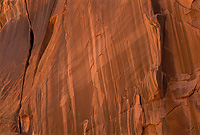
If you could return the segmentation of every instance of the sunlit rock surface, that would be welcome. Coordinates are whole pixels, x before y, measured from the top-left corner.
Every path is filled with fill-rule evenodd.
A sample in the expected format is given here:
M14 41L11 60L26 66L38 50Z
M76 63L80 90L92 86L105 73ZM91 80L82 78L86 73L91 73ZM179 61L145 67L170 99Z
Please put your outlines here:
M0 13L0 134L5 135L27 134L36 135L104 135L135 135L157 135L200 135L200 79L200 0L84 0L0 0L1 4Z

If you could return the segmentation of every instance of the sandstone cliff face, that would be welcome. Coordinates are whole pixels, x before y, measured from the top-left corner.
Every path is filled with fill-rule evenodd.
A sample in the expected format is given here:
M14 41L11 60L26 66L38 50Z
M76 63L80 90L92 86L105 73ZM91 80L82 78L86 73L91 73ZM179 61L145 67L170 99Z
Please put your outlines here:
M101 134L146 135L158 134L169 135L195 135L200 134L200 94L199 90L200 64L200 0L78 0L0 0L1 4L0 21L0 134L27 134L60 135Z

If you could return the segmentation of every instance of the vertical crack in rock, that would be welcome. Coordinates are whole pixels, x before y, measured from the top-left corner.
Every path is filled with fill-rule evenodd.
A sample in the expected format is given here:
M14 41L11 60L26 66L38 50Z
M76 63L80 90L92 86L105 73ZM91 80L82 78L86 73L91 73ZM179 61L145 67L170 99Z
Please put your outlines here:
M25 0L24 1L26 10L29 24L29 40L30 38L29 50L25 66L23 78L22 84L22 88L20 98L20 100L18 112L19 118L18 117L19 132L22 133L22 124L21 119L19 114L22 106L22 100L24 87L26 72L28 68L29 64L30 56L31 58L31 53L33 48L34 40L34 35L32 27L32 25L28 9L27 1ZM42 45L39 52L36 66L36 71L35 69L34 75L34 77L37 70L37 67L42 56L51 38L55 22L55 21L57 18L57 16L56 16L54 17L53 17L50 21L48 26L46 32ZM50 12L50 16L52 15L53 11L55 8L55 7L57 0L54 0L53 6ZM51 34L48 34L49 33Z
M18 113L18 122L19 132L22 133L22 124L20 116L20 112L22 105L23 92L24 88L25 78L27 69L28 69L30 57L31 57L31 53L33 48L34 40L34 35L31 22L27 6L27 4L26 0L24 0L27 14L29 23L29 49L26 62L25 65L24 73L23 75L22 84L20 98Z
M170 79L165 73L162 77L162 85L163 93L163 97L165 97L165 93L166 93L168 87L168 83ZM162 71L163 73L163 70Z
M29 65L29 61L30 59L33 46L34 40L34 36L33 31L30 27L30 34L29 32L30 36L29 34L30 41L29 52L28 53L26 62L23 76L22 84L22 88L20 98L19 109L18 113L20 113L20 111L22 106L21 103L22 105L22 100L24 87L26 72L27 70ZM22 133L21 127L21 123L20 116L19 114L19 129L20 133Z
M28 1L24 0L25 4L25 6L28 18L30 28L32 29L32 26L29 13L28 8L27 2Z
M167 90L168 86L169 79L167 75L163 72L163 55L164 49L163 51L165 40L165 22L166 18L162 11L163 11L163 7L162 9L160 2L159 4L159 0L149 0L148 2L146 1L141 1L142 13L143 11L144 17L144 22L146 26L147 34L148 34L151 47L151 50L150 50L153 56L157 56L152 58L153 63L152 67L153 66L155 65L156 67L154 71L156 72L156 76L155 80L157 81L157 90L151 92L153 93L149 99L149 100L144 102L144 103L148 103L165 98L165 94ZM156 129L157 123L156 125L151 121L147 123L148 118L149 120L147 113L145 117L145 113L146 111L148 112L147 108L141 105L142 107L143 112L144 116L144 123L143 127L142 134L145 134L146 131L145 131L149 125L154 125ZM152 95L153 95L155 96L153 97Z
M162 13L161 12L161 7L158 0L151 0L153 10L154 14Z
M146 120L145 111L140 97L140 102L142 111L143 119L142 123L143 123L142 127L142 131L141 135L144 135L146 124Z
M156 72L156 76L155 78L153 77L157 83L157 90L153 91L153 93L147 102L153 101L164 98L167 88L167 84L169 79L168 76L165 75L163 71L163 55L164 49L163 51L165 39L165 16L162 11L162 8L158 0L151 0L150 3L146 2L141 2L142 11L144 15L144 21L149 38L150 45L151 50L150 50L152 57L153 64L151 67L152 70Z
M153 27L158 27L154 29L158 29L156 30L156 34L158 37L159 35L158 40L160 39L160 41L158 41L160 46L161 51L160 58L160 64L158 68L157 75L158 86L161 91L160 90L160 95L162 99L163 97L164 99L167 88L167 83L169 79L168 76L163 74L163 51L165 39L165 16L162 12L162 10L161 6L159 2L159 0L151 0L152 10L153 8L153 13L156 18L156 20L157 22L154 23L159 23Z
M161 98L164 98L165 97L165 93L167 88L167 84L168 78L167 76L163 74L163 51L165 39L165 14L164 16L161 12L161 7L159 3L159 1L155 0L151 0L152 4L153 11L156 16L157 20L159 24L159 30L160 36L159 34L160 42L159 40L160 44L161 54L160 59L161 59L160 63L161 62L157 72L158 77L159 81L158 79L158 84L160 85L159 87L161 91L160 94Z

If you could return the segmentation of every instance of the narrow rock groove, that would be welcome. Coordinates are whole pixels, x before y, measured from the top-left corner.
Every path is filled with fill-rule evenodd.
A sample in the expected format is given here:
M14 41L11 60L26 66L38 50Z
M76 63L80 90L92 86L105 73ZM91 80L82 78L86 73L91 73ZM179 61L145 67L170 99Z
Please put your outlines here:
M29 13L28 10L28 6L26 0L24 0L26 10L28 18L29 24L29 25L31 28L32 30L32 26Z
M25 78L27 69L28 69L30 57L31 57L31 53L33 48L34 40L34 35L33 30L31 24L31 19L30 21L27 5L26 0L25 1L25 5L27 13L29 24L29 49L26 62L25 65L24 73L23 75L22 84L20 98L18 113L18 122L19 132L22 133L22 128L21 123L22 125L20 117L20 112L22 105L23 92L24 88Z
M30 34L29 32L30 36L29 34L30 38L30 45L28 54L25 66L24 75L23 73L22 87L20 98L19 108L19 112L20 114L20 110L22 106L21 104L22 102L23 93L25 80L26 72L28 68L29 64L29 62L31 55L32 50L34 41L34 36L33 31L30 27ZM21 134L22 132L21 125L20 116L19 114L19 130Z

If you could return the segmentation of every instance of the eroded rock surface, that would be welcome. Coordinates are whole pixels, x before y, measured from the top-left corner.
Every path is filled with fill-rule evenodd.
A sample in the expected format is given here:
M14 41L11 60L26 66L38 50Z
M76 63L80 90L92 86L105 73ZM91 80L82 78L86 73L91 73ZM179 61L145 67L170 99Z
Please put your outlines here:
M195 135L200 134L200 79L200 0L194 0L78 0L0 0L1 4L0 15L0 134L33 134L54 135L107 134L150 135L154 134L163 135L175 135L179 134L186 135Z

